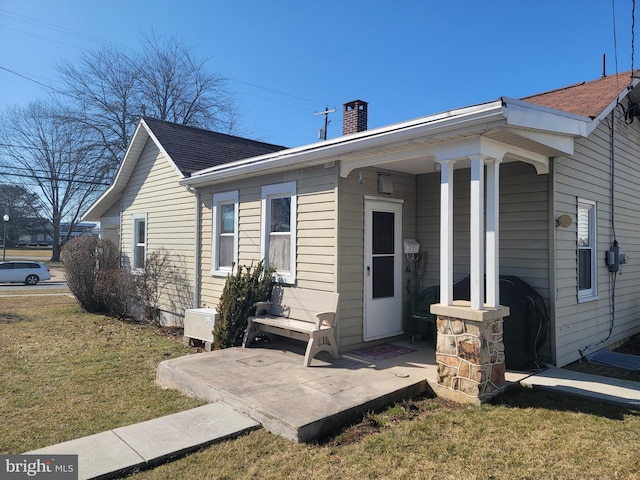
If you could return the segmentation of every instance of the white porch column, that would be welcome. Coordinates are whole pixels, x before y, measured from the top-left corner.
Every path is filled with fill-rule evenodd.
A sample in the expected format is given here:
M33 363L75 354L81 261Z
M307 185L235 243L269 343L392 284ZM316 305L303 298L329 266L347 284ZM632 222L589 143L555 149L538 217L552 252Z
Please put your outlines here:
M500 159L492 159L487 161L487 191L486 196L487 200L486 239L486 304L490 307L498 307L500 298L499 291L500 287L499 280L499 171Z
M449 306L453 304L453 170L454 160L447 160L439 162L441 166L441 203L440 228L440 304Z
M484 305L484 191L484 157L480 155L471 156L470 212L470 293L471 309L476 310L481 310Z

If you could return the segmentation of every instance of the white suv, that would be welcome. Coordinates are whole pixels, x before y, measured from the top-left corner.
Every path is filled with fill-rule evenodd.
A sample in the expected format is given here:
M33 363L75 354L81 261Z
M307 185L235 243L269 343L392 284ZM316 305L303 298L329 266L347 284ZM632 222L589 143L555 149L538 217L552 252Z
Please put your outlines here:
M27 261L6 261L0 263L0 283L23 283L27 285L35 285L40 281L48 280L52 277L49 269L43 262Z

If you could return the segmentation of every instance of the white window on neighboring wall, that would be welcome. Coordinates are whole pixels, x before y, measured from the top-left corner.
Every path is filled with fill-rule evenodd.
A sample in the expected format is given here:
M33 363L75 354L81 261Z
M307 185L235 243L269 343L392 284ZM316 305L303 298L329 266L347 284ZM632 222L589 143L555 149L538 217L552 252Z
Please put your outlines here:
M261 255L265 261L265 265L275 267L279 281L291 284L295 282L296 268L296 182L286 183L266 186L262 188L261 220Z
M226 275L233 271L233 265L237 265L238 259L238 191L213 194L213 221L212 244L212 275Z
M582 199L578 199L577 230L578 260L578 296L579 300L591 299L597 297L597 262L596 207L596 203L592 201Z
M132 267L137 270L145 268L147 239L147 214L133 214L133 237L132 260Z

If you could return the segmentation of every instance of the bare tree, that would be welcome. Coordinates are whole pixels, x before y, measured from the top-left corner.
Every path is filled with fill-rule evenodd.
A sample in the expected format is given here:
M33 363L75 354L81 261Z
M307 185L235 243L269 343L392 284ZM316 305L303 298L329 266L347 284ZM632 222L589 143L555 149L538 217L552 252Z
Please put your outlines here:
M47 231L42 229L42 225L48 224L47 220L40 217L37 211L40 204L38 196L31 192L21 185L16 185L0 184L0 217L5 214L9 215L10 221L10 227L7 231L7 243L11 245L16 244L21 235L36 231ZM4 172L6 176L11 175L11 169L9 168Z
M96 144L102 145L115 169L125 152L140 114L139 106L133 104L137 102L138 68L126 54L116 49L106 47L97 52L81 53L77 64L65 62L58 68L64 82L66 99L71 100L68 115L83 128L93 132Z
M104 149L97 149L87 128L83 128L70 119L68 112L61 112L59 106L50 102L39 101L34 102L23 108L17 107L6 111L0 123L0 138L3 152L19 173L14 169L14 178L22 182L26 188L37 194L38 203L34 208L48 220L48 226L53 242L52 261L59 261L61 246L70 238L71 228L63 233L60 228L62 221L74 226L78 221L81 213L104 187L108 167L100 160L104 158Z
M110 158L114 172L125 152L140 116L148 116L167 121L230 133L236 129L238 115L236 101L228 89L226 78L207 71L207 61L195 57L189 48L173 37L165 39L150 35L143 37L142 52L126 52L107 47L97 52L82 53L77 63L65 62L59 66L66 96L72 100L72 107L77 121L92 128L97 137L96 142L102 142Z

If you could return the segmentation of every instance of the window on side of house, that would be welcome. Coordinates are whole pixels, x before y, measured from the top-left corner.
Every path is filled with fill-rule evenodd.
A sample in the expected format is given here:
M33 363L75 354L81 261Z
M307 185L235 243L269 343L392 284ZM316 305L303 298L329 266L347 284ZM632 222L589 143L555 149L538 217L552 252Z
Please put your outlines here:
M585 300L597 297L597 253L596 248L597 244L596 227L596 203L592 201L582 199L578 199L577 231L578 259L578 300Z
M134 270L139 270L145 267L147 244L147 214L134 214L133 219L133 229L132 266Z
M266 186L262 188L261 213L261 255L265 262L265 266L275 267L279 281L290 284L295 283L296 266L296 183L291 181L286 183Z
M238 259L238 191L213 194L213 221L212 244L212 266L211 271L212 275L226 275L233 271L233 265L237 265Z

